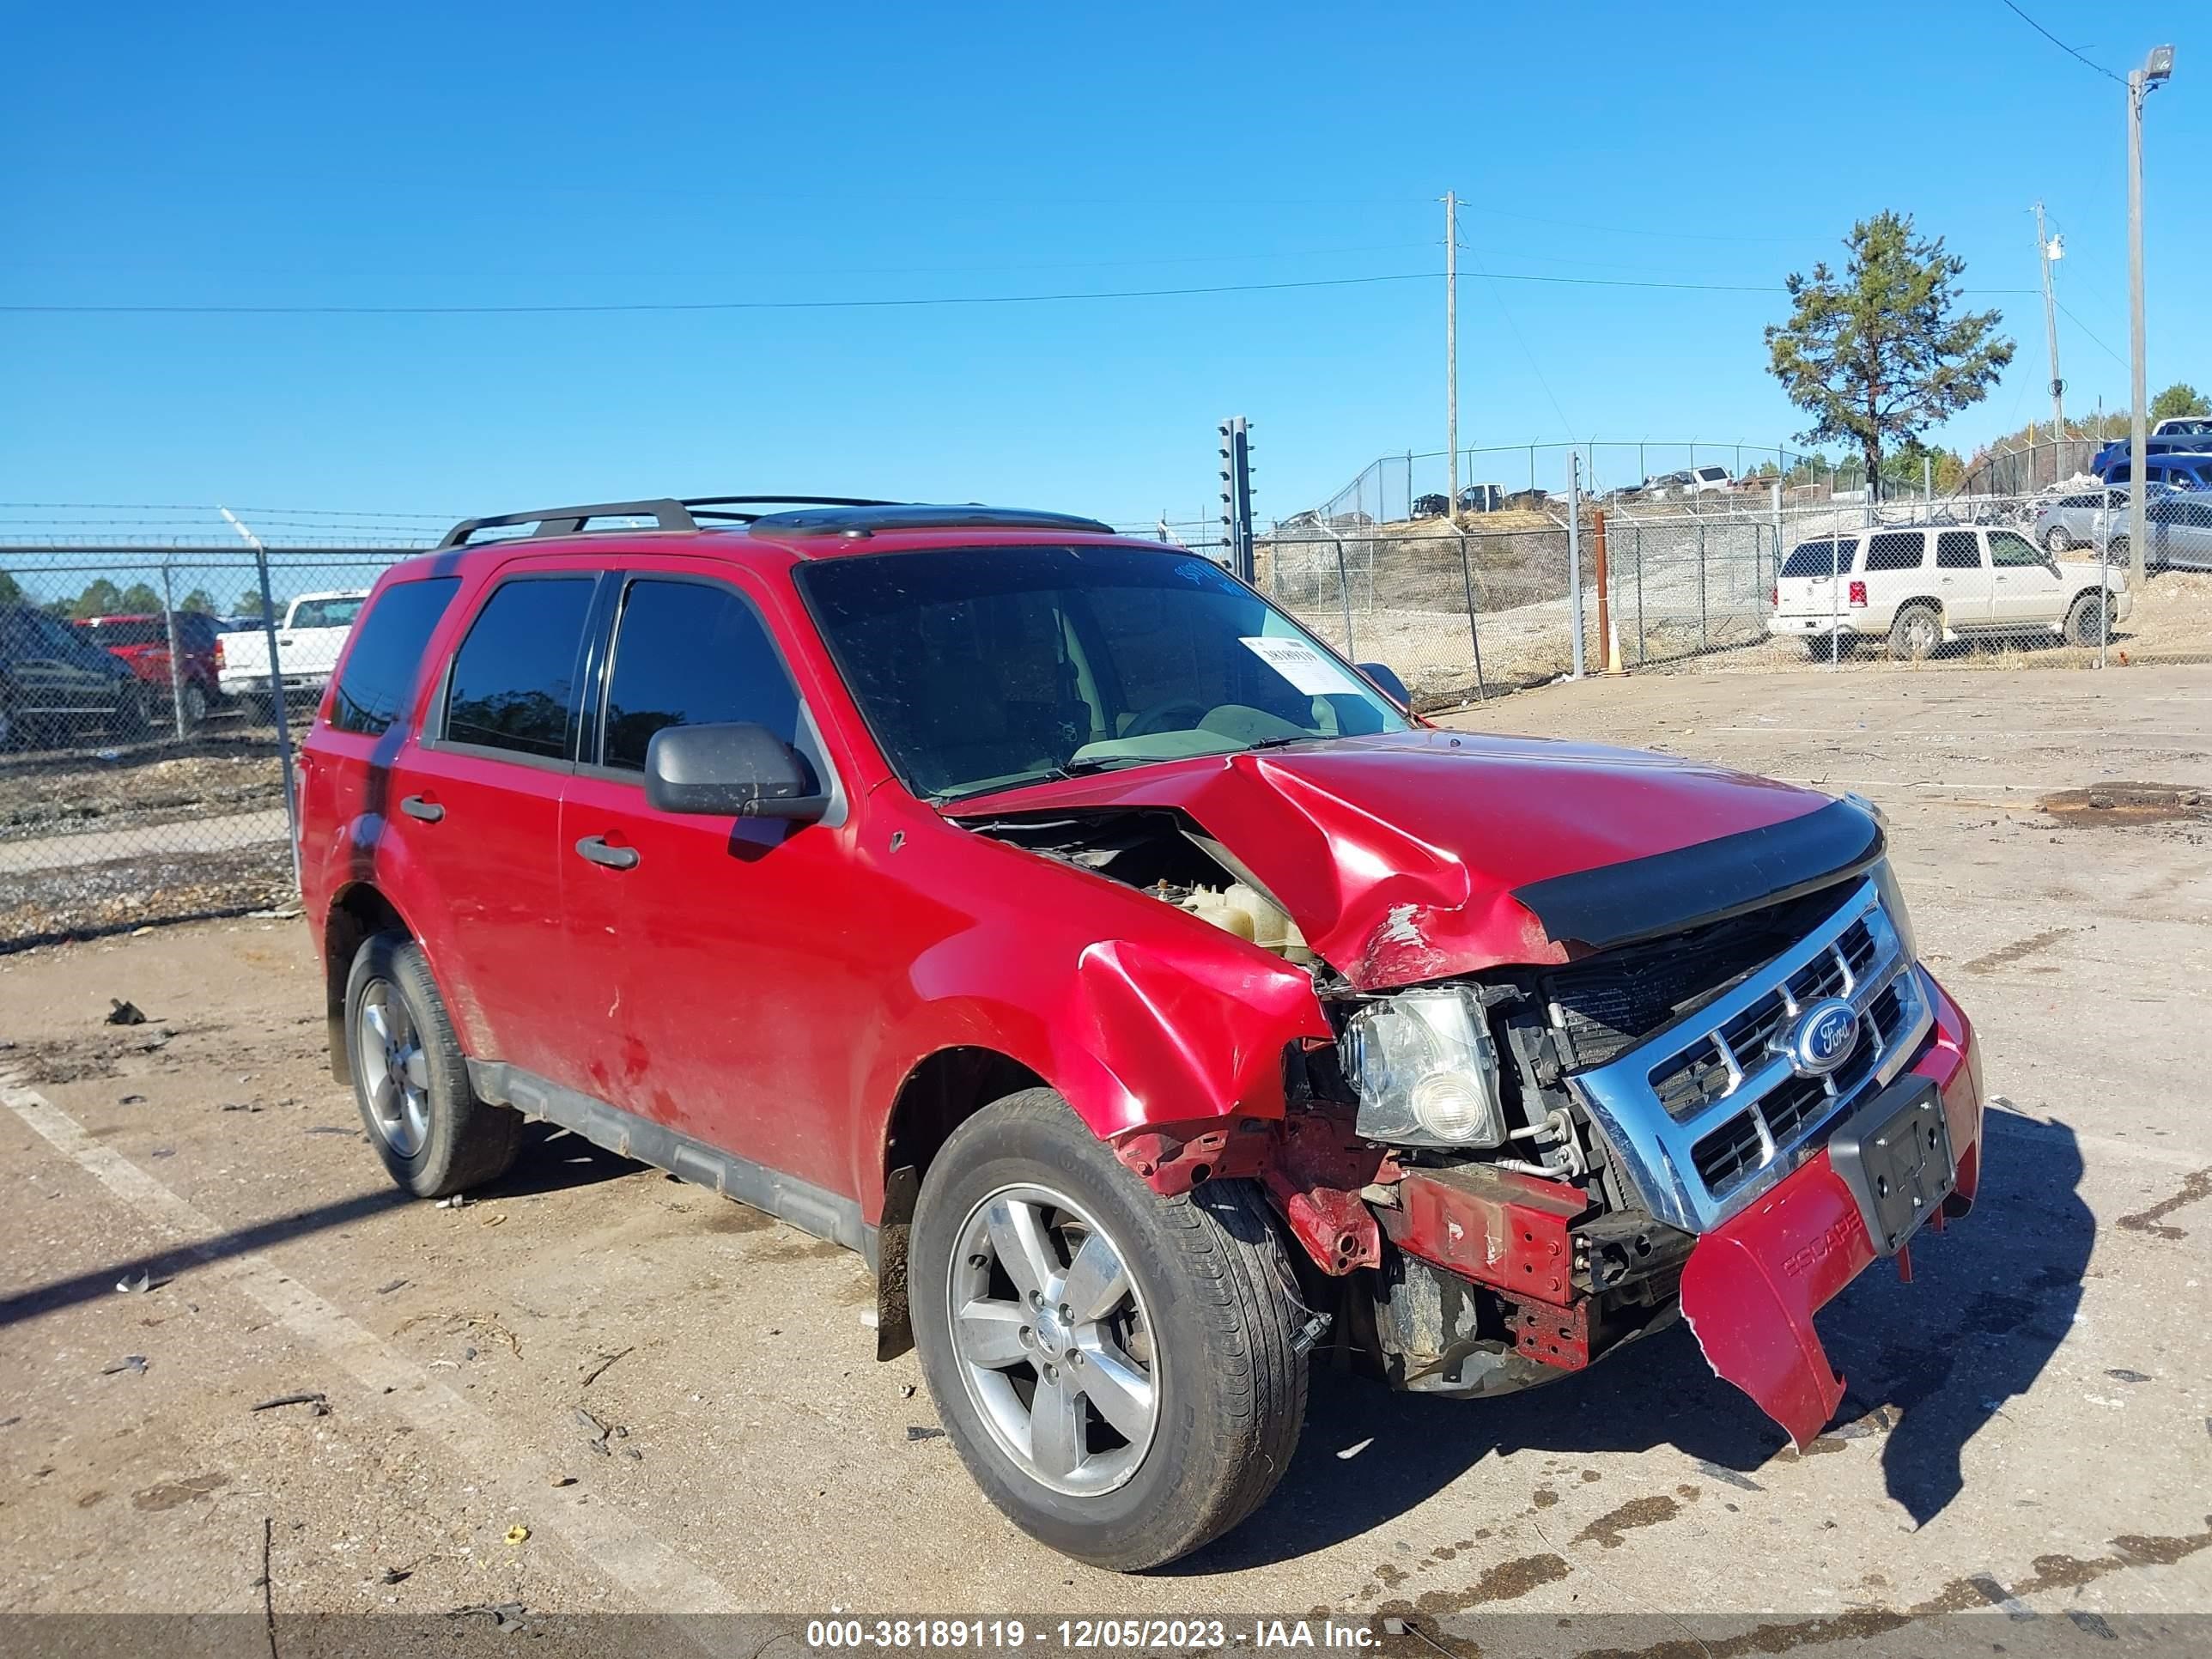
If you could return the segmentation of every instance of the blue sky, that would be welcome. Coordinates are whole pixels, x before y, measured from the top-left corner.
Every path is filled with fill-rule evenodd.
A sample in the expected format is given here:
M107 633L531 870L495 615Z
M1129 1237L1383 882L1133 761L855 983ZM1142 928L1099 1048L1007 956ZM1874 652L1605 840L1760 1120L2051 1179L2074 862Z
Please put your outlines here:
M1766 5L1480 7L947 7L585 6L14 8L10 94L0 110L0 305L547 305L1009 295L1399 276L1441 270L1442 191L1462 193L1462 444L1595 436L1776 443L1802 425L1765 372L1760 327L1784 314L1782 296L1496 281L1474 272L1765 286L1832 252L1855 216L1897 206L1967 258L1969 288L2034 289L2033 199L2065 233L2060 335L2071 411L2126 398L2124 96L1993 0L1807 12ZM0 313L0 502L248 502L377 512L476 513L582 498L782 489L1054 505L1132 522L1206 508L1218 417L1252 416L1262 520L1310 505L1380 453L1443 444L1441 277L1086 303L599 314L234 316ZM2212 231L2200 203L2212 137L2212 22L2197 7L2023 0L2051 30L2113 70L2171 40L2179 63L2148 112L2150 382L2212 384ZM2021 354L1991 399L1946 434L1966 446L2048 409L2039 301L1995 296Z

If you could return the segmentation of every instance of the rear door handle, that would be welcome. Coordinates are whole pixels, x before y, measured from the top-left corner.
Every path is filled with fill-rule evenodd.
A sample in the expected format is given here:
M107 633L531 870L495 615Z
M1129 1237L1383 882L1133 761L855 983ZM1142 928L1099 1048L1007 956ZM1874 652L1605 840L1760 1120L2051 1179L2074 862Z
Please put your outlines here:
M587 860L608 868L624 871L635 867L641 861L641 854L635 848L610 846L603 837L594 836L580 839L575 844L575 852Z
M442 805L428 800L420 795L410 795L402 799L401 810L408 816L427 823L441 822L446 815L446 810Z

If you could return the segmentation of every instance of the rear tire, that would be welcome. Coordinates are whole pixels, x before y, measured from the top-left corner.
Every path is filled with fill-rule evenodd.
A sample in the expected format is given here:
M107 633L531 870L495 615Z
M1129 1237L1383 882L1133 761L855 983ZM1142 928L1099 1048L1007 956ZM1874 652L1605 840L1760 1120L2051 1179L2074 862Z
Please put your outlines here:
M2065 635L2069 642L2078 647L2094 647L2106 636L2106 599L2095 592L2081 594L2073 604L2065 624Z
M1169 1562L1220 1536L1259 1507L1287 1468L1302 1426L1308 1383L1288 1267L1271 1213L1253 1182L1217 1181L1176 1199L1161 1199L1124 1167L1054 1091L1033 1088L998 1101L961 1124L931 1164L918 1202L909 1260L912 1319L921 1365L940 1417L971 1474L994 1504L1024 1530L1059 1552L1101 1568L1130 1572ZM1109 1262L1111 1293L1084 1291ZM1042 1284L1042 1301L1030 1299L1024 1278ZM1115 1410L1096 1404L1106 1387Z
M181 689L181 701L185 727L188 734L197 731L207 721L210 710L208 694L204 687L195 682L186 682Z
M418 1197L443 1197L499 1178L515 1161L524 1124L520 1113L478 1100L469 1081L466 1063L421 947L402 933L374 934L359 948L349 976L345 1004L345 1031L356 1100L369 1139L393 1180Z
M112 727L112 736L119 741L138 741L149 736L150 721L143 688L134 683L123 695L118 704Z
M1891 653L1897 660L1912 662L1925 660L1942 642L1942 629L1939 614L1932 605L1914 603L1901 609L1894 619L1889 638Z

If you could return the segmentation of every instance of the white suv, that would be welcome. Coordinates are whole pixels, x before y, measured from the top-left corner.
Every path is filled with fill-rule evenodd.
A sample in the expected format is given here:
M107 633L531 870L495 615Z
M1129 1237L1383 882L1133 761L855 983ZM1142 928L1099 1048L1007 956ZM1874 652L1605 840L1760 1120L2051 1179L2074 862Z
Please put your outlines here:
M2094 645L2106 629L2106 606L2114 623L2126 619L2132 605L2121 575L2098 564L2061 564L2014 531L1960 526L1884 527L1803 542L1787 555L1778 573L1769 633L1806 641L1810 655L1825 655L1832 634L1841 647L1860 638L1887 638L1893 655L1901 660L1923 659L1941 643L1978 634L2057 632L2076 645Z

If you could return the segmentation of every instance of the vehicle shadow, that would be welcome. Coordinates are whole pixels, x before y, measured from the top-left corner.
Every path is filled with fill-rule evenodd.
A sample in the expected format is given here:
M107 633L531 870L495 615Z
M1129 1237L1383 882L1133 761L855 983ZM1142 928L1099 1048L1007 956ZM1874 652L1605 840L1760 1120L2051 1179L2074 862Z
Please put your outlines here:
M1831 1360L1850 1385L1836 1420L1808 1453L1799 1453L1747 1397L1713 1374L1687 1328L1678 1325L1559 1383L1489 1401L1455 1401L1401 1394L1317 1361L1305 1433L1282 1486L1255 1516L1216 1544L1159 1571L1171 1577L1231 1571L1291 1560L1388 1524L1496 1456L1532 1449L1561 1457L1674 1447L1698 1462L1707 1480L1755 1493L1768 1464L1878 1443L1888 1496L1923 1525L1963 1491L1962 1450L1984 1425L2032 1386L2069 1330L2094 1237L2094 1219L2077 1190L2083 1166L2073 1132L1991 1108L1987 1121L2001 1131L1973 1214L1946 1233L1915 1240L1911 1285L1878 1261L1819 1317ZM1496 1468L1495 1512L1519 1513L1559 1477Z
M526 1126L520 1149L513 1166L498 1180L470 1192L471 1201L550 1194L629 1176L646 1167L550 1123L540 1121Z

